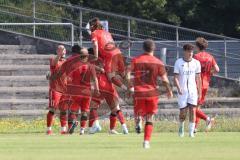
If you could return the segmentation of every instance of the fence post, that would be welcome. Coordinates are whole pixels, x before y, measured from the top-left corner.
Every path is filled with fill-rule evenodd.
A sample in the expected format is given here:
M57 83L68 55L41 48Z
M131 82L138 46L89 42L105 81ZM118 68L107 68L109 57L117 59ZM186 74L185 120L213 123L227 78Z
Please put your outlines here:
M225 74L225 77L228 77L227 64L227 45L226 38L224 38L224 66L225 72L224 70Z
M178 51L179 47L179 31L177 26L176 29L176 47L177 59L179 58L179 49Z
M79 14L80 18L79 29L79 34L80 46L82 46L82 9L80 9L80 16Z
M131 21L132 20L128 19L128 41L130 41L131 36ZM128 57L132 56L131 55L131 50L129 46L128 51ZM130 43L132 42L128 42Z
M35 0L33 0L32 4L33 6L33 24L34 22L33 29L33 37L37 36L36 35L36 29L35 22L36 14L35 16L36 10L36 4Z
M71 24L71 44L73 47L74 43L74 26L75 25Z

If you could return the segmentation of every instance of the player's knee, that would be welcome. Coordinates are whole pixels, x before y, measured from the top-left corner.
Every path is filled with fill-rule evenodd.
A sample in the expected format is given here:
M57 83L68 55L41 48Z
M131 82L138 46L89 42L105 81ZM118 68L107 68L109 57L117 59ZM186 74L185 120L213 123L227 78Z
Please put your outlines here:
M65 111L60 111L60 115L66 115L68 113Z
M82 112L81 117L81 121L87 121L88 119L88 117L87 112Z
M55 114L55 109L53 108L49 108L49 113L51 114Z
M153 115L151 114L147 114L146 117L146 122L151 122L152 124L153 120Z

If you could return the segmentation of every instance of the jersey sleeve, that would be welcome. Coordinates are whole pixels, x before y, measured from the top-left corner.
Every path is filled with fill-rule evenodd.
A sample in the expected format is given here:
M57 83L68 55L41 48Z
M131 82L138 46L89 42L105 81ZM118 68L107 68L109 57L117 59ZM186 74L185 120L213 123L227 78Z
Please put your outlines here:
M179 60L177 60L174 65L174 72L175 74L179 74L180 72L178 61Z
M197 59L196 61L196 69L195 73L197 74L201 73L201 65L199 61Z

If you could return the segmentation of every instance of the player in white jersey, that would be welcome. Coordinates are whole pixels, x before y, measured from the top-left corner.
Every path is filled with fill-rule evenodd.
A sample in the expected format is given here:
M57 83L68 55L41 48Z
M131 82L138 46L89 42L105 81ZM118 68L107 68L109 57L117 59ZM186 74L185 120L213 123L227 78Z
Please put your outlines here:
M184 54L183 58L179 58L175 63L174 68L174 81L177 87L178 93L178 103L180 110L179 119L180 123L179 128L179 136L182 137L184 136L184 121L185 121L188 110L189 110L189 135L190 137L194 137L195 119L195 111L198 101L198 100L201 96L201 79L200 75L201 71L201 66L199 61L193 58L193 52L194 46L190 44L185 44L183 47Z

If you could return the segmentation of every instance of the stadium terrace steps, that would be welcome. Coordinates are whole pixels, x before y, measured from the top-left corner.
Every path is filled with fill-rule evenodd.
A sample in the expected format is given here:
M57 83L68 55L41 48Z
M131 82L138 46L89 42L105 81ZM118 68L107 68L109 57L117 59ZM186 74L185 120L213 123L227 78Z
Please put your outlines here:
M0 76L0 87L22 87L26 86L33 87L40 86L38 87L44 86L44 87L48 86L48 82L45 75L31 75L29 76Z
M53 55L41 55L19 54L1 54L0 57L0 64L3 65L13 65L11 64L18 65L49 65L49 58Z
M49 71L49 65L0 65L0 76L18 76L35 75L46 75L47 71Z
M12 98L21 99L29 98L32 99L47 99L48 97L48 86L43 86L45 87L0 87L0 97L6 99L14 99Z
M43 110L47 108L48 104L48 99L0 99L0 112L4 112L6 109L6 111L11 110L20 110L18 111L27 110L36 110L37 113L39 109L40 110Z

